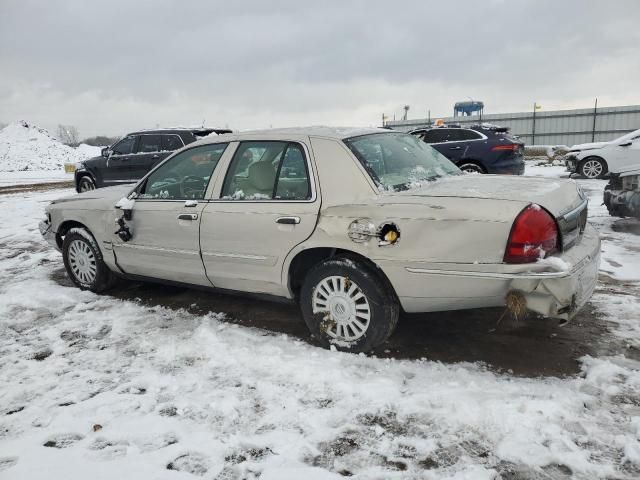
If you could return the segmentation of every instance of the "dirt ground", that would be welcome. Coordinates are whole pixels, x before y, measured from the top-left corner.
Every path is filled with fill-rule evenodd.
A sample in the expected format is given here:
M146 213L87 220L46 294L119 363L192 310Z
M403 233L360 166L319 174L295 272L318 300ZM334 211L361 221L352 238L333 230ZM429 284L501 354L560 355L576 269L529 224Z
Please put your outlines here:
M4 186L0 186L0 195L9 194L33 192L67 188L74 187L74 181L58 181L54 182L51 182Z

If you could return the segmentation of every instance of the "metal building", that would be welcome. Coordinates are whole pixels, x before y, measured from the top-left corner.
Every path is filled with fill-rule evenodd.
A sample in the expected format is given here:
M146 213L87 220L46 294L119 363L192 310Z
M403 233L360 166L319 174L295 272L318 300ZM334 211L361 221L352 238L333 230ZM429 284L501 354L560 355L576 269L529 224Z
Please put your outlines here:
M640 105L551 111L524 112L450 117L442 118L447 123L466 125L485 122L507 127L528 145L571 145L596 141L608 141L640 128ZM436 117L428 119L388 121L385 125L398 130L407 131L428 125Z

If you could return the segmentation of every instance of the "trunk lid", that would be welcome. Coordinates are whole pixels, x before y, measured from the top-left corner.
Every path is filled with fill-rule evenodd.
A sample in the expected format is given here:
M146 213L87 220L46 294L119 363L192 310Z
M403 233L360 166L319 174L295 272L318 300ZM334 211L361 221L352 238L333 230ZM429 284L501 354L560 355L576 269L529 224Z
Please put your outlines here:
M396 197L451 197L487 199L492 199L521 202L524 204L535 203L545 208L557 218L579 207L585 199L576 182L572 180L529 177L522 177L491 175L461 175L442 178L434 182L426 183L419 187L404 191L387 194Z

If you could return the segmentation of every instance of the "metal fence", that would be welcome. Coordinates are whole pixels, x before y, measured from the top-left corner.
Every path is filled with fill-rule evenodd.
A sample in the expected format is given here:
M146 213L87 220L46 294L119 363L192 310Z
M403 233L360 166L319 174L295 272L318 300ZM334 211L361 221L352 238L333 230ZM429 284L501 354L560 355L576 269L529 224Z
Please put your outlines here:
M447 123L467 125L485 122L507 127L528 145L565 145L570 146L575 144L611 140L632 131L640 128L640 105L567 110L527 112L448 117L442 119ZM385 124L397 130L406 131L425 126L434 121L436 117L428 119L389 121Z

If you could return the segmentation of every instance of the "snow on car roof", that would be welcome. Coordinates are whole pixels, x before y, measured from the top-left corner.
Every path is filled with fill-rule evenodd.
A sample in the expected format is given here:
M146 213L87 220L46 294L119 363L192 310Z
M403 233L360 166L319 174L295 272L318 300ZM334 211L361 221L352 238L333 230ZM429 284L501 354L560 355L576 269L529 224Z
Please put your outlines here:
M319 126L310 126L306 127L277 128L236 132L230 136L233 138L237 137L241 138L249 136L313 136L326 137L338 139L344 139L361 135L377 133L389 133L390 131L386 129L370 127L341 127ZM225 134L224 139L227 141L231 138ZM213 141L220 140L215 138L207 139Z

